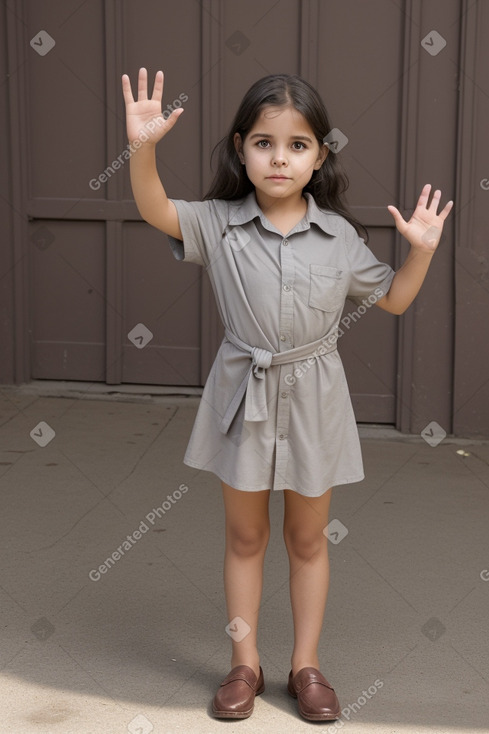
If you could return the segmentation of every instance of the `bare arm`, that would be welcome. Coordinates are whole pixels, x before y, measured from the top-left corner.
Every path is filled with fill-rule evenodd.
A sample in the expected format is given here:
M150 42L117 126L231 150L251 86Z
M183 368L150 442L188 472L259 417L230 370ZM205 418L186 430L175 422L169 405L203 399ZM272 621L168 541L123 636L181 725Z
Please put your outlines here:
M132 154L130 160L130 176L133 193L140 214L149 224L174 237L181 240L182 236L176 207L168 198L157 171L155 150L156 145L173 126L182 112L183 108L174 109L166 121L162 114L162 100L164 76L162 71L157 71L151 100L147 95L147 70L141 67L138 78L138 100L134 101L128 75L122 75L122 85L126 109L127 134Z
M435 252L442 234L444 221L452 209L453 201L449 201L438 216L437 211L442 192L435 190L430 206L427 206L431 187L428 183L423 188L415 210L410 220L406 222L396 207L392 206L387 207L395 219L397 229L411 243L411 249L404 263L395 274L388 293L375 304L391 313L400 315L409 307L418 293L426 276L432 258Z

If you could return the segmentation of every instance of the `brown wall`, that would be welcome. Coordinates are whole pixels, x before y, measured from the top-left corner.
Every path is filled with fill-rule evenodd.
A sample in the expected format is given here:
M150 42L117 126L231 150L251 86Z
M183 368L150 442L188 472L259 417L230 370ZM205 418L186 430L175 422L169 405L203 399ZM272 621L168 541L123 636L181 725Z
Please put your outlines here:
M1 5L3 78L0 120L3 164L0 185L3 228L0 255L1 360L0 381L8 383L50 379L203 386L223 334L207 276L197 266L175 262L165 237L141 221L132 199L127 162L98 187L97 178L126 147L120 77L126 71L134 81L140 65L165 70L165 104L186 95L184 116L158 149L159 169L170 197L200 199L210 180L209 158L213 146L223 134L244 92L259 77L276 72L299 73L320 89L334 123L350 140L341 155L351 181L349 200L354 212L370 229L370 245L379 258L398 266L407 252L385 206L394 202L407 214L413 209L422 184L430 182L456 203L427 279L415 304L399 319L374 308L341 338L340 344L358 420L393 424L404 431L418 433L432 420L456 435L489 435L488 247L489 157L487 134L489 115L488 7L484 0L396 0L294 0L234 2L222 0L160 2L156 0L36 2L25 0ZM141 350L127 336L141 322L154 336ZM40 31L47 31L56 44L43 56L48 40ZM439 49L434 31L442 36L447 46Z

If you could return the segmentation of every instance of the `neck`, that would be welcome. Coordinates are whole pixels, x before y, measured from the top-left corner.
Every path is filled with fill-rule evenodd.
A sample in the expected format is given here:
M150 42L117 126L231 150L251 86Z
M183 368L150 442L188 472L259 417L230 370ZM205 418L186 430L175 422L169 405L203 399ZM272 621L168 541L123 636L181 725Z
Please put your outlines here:
M295 193L288 197L271 197L255 188L255 195L259 208L267 215L275 215L279 216L284 213L291 214L291 212L302 212L307 205L307 201L300 191Z

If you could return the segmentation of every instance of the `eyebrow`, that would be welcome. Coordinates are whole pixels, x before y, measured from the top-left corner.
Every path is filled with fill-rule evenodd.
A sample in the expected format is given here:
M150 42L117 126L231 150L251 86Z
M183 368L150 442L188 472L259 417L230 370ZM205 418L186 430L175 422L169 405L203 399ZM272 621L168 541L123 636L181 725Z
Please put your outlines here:
M303 135L293 135L292 134L291 139L297 140L301 140L306 141L312 143L312 141L310 137ZM273 138L273 135L269 134L261 133L256 133L252 135L251 134L250 139L258 137L259 138Z

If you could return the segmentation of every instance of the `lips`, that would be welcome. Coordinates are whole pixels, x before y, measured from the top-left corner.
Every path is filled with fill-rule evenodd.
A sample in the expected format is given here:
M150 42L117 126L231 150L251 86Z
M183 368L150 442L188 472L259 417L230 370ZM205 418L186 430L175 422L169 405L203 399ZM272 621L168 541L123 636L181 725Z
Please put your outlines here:
M269 176L271 177L267 177L267 179L284 180L289 180L289 177L281 176Z

